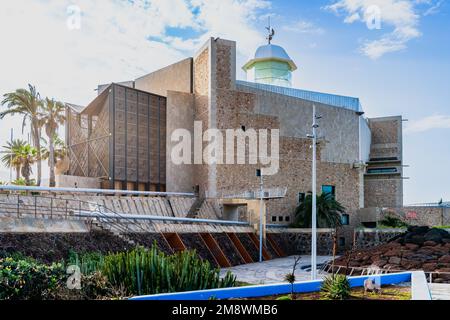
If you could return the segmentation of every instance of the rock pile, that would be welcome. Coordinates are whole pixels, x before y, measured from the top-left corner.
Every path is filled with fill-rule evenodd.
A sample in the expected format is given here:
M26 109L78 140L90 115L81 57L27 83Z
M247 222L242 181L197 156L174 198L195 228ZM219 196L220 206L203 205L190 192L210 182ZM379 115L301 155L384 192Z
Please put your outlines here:
M434 282L450 282L450 232L440 229L431 229L428 227L410 227L407 232L393 238L387 243L368 249L349 252L335 261L336 265L344 266L355 267L364 267L376 266L382 269L401 270L423 270L427 272L448 273L448 274L433 274Z

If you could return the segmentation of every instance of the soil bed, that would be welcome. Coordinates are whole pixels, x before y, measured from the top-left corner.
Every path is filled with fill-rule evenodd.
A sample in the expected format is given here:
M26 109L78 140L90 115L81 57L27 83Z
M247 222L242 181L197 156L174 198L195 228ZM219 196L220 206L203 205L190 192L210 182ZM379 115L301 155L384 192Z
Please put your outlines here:
M193 234L179 234L180 237L183 242L187 248L188 249L192 250L196 250L196 251L198 255L201 259L209 261L212 265L218 267L217 263L214 257L206 246L200 236L200 235L191 233Z
M212 233L212 235L215 239L226 256L231 264L234 266L244 264L244 262L241 257L239 253L231 241L225 233Z
M244 247L255 262L259 261L259 252L255 245L248 234L242 233L236 233L237 236Z
M383 286L380 294L370 293L364 294L364 288L361 287L352 289L350 298L346 300L411 300L411 290L409 286ZM321 292L314 292L313 293L295 294L295 300L328 300L321 296ZM273 296L267 297L245 299L248 300L276 300L281 297L285 297L289 295L283 295Z
M126 251L133 248L132 246L118 237L114 236L107 232L97 231L88 233L67 233L63 234L57 233L46 233L39 234L35 233L19 234L0 234L0 256L4 256L12 254L20 254L31 257L43 263L50 263L59 261L68 258L70 251L79 253L92 252L106 253L113 252Z
M173 254L172 250L165 240L162 235L155 233L134 233L130 234L127 234L127 236L138 244L147 248L151 248L156 241L156 243L157 247L163 252L168 255Z

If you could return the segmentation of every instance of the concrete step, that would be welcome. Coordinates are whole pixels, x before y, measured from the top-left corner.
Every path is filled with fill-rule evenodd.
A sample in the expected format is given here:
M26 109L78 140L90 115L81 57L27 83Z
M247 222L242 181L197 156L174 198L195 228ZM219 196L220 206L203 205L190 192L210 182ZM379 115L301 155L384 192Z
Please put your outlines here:
M439 284L431 283L433 284L429 284L430 292L431 290L432 300L450 300L450 284Z

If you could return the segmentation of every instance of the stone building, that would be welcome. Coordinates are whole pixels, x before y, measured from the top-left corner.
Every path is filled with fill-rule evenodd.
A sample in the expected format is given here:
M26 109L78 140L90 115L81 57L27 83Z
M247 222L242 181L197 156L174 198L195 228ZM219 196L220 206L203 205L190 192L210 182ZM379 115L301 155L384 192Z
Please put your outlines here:
M165 174L161 174L158 181L136 181L134 171L128 171L118 180L118 175L92 176L89 170L84 176L92 178L102 178L104 186L153 190L155 184L166 191L189 192L196 190L201 198L223 199L232 195L257 195L260 181L254 172L267 164L222 164L218 161L212 163L176 164L170 159L176 145L172 136L177 129L183 129L195 136L197 130L204 134L208 129L218 129L224 133L228 129L236 129L245 135L252 130L269 129L279 129L279 169L276 174L263 176L268 223L279 224L288 224L293 220L294 210L311 190L311 177L312 163L311 140L306 136L312 132L313 104L320 115L318 133L319 138L318 153L317 192L330 192L348 209L344 221L351 227L360 223L357 212L361 207L399 207L403 206L402 149L402 116L366 119L358 98L301 90L290 87L292 73L298 68L283 48L271 44L258 48L255 57L244 66L247 76L247 81L236 80L236 42L211 38L199 50L195 56L153 72L133 81L115 86L122 89L128 87L129 92L143 98L145 93L152 97L161 97L164 101L164 118L157 118L165 123L158 126L166 132L155 136L155 132L142 132L142 141L152 141L148 148L156 144L165 146L165 161L145 163L145 158L141 158L143 167L147 166L153 172L165 164ZM109 153L114 149L114 134L110 128ZM252 141L248 138L246 153L248 157ZM198 146L192 141L192 160ZM80 172L71 168L71 174ZM99 93L106 88L100 86ZM156 111L149 109L151 114Z

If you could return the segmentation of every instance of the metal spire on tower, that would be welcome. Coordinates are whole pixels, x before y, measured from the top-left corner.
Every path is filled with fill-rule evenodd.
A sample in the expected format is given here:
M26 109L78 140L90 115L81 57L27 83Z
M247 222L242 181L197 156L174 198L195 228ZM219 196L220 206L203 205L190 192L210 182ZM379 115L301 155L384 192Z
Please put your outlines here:
M267 29L269 33L267 38L266 39L268 40L268 44L271 44L271 40L272 41L275 34L275 30L271 27L271 23L270 16L268 18L268 27L265 28Z

